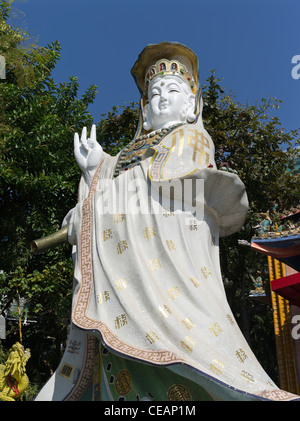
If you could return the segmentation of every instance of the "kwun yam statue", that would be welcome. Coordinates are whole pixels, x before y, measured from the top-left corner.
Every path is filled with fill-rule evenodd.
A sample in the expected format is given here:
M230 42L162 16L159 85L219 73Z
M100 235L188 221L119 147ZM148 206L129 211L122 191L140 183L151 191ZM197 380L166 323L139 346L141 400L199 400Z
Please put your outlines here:
M226 299L219 263L219 237L231 235L242 227L248 208L248 201L243 183L236 174L217 170L214 159L214 145L202 122L202 106L197 57L188 47L177 43L164 42L157 45L149 45L142 52L131 71L141 95L141 119L135 138L116 156L112 157L103 151L96 139L96 130L94 125L89 138L84 127L81 137L74 135L75 157L82 171L77 205L65 218L64 225L68 224L68 238L73 247L74 273L74 286L71 330L64 356L57 370L37 396L35 400L84 400L125 401L148 400L156 401L181 400L293 400L299 397L279 389L263 370L240 331Z

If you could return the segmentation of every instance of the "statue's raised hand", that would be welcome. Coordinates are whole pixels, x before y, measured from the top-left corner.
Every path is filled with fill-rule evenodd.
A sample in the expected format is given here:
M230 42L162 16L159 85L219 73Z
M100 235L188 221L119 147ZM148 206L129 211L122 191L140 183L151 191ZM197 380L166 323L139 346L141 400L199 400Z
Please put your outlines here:
M90 184L93 175L96 169L99 164L103 154L103 150L101 146L96 139L96 125L92 125L91 133L90 138L87 138L87 129L85 126L82 131L81 138L79 138L79 134L75 133L74 138L74 152L76 161L87 180L88 184Z

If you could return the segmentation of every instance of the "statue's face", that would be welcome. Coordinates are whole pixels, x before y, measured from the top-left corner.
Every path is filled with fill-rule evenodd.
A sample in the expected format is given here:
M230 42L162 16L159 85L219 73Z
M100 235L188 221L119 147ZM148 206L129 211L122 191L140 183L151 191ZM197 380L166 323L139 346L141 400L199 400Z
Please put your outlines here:
M149 102L147 106L146 118L151 126L152 130L169 126L171 124L179 123L185 121L187 112L187 110L194 107L194 100L195 98L187 84L178 76L166 75L167 76L155 78L148 88L148 96Z

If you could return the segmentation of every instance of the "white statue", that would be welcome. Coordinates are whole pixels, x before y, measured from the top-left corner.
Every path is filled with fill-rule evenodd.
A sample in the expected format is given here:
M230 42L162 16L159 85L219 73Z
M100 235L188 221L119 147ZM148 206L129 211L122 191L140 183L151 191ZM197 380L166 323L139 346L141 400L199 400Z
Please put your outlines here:
M114 158L103 151L96 139L96 126L92 127L89 138L85 127L80 137L76 134L74 140L76 160L83 173L79 188L79 202L66 218L64 224L69 223L69 240L74 246L74 296L72 312L72 327L68 346L58 371L39 394L38 400L78 400L83 399L124 400L232 400L291 399L296 397L278 389L259 364L240 331L226 299L219 263L219 237L232 234L242 227L248 208L248 201L244 186L236 174L217 170L214 159L214 145L202 122L202 106L197 57L190 49L180 44L164 42L146 47L131 70L141 94L141 121L134 139ZM96 354L96 366L88 358L88 349L93 337L98 338L101 345L98 353L93 350L90 355ZM128 202L135 205L127 209Z

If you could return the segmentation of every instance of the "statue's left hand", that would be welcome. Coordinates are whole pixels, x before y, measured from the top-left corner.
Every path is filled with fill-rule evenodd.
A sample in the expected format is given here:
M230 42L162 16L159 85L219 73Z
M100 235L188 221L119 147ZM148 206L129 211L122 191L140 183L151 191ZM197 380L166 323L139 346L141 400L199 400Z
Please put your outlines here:
M87 138L87 129L85 126L82 131L81 137L80 139L78 133L75 133L74 138L74 152L76 161L80 168L83 173L90 183L92 176L100 162L103 154L103 150L101 146L96 139L96 125L92 125L91 134L90 138Z

